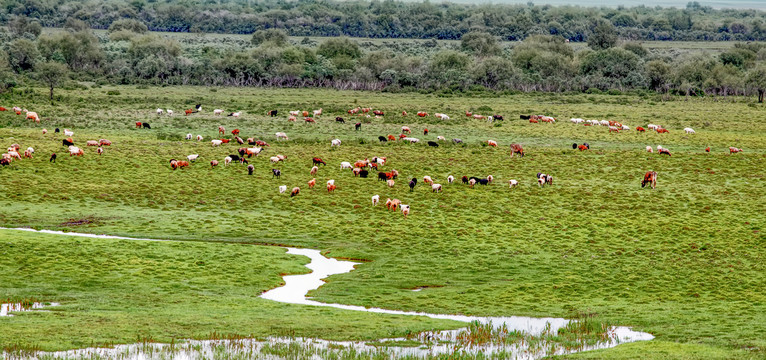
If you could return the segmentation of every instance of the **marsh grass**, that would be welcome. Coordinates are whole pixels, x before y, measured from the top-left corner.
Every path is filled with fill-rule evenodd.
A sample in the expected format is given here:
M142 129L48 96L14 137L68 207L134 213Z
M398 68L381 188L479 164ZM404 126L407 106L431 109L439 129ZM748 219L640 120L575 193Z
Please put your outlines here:
M259 89L170 87L141 89L105 86L96 90L62 90L57 104L47 103L43 89L32 89L2 101L35 109L44 117L42 125L33 125L10 113L0 113L0 137L5 146L15 143L36 148L35 158L0 169L0 221L4 225L192 241L183 246L205 248L193 262L165 270L144 269L135 284L146 289L146 305L168 293L196 294L201 288L164 285L153 291L145 282L163 281L157 274L181 274L198 261L220 263L225 242L277 244L318 248L330 256L370 260L350 274L333 276L326 285L310 294L320 301L416 311L486 315L568 316L583 308L599 314L599 322L631 326L654 334L658 340L607 350L615 356L645 352L652 358L652 346L682 358L685 352L743 358L764 356L766 326L764 248L763 168L766 145L764 107L744 98L684 98L628 95L560 94L449 96L286 89ZM231 301L219 304L206 294L205 301L181 302L156 320L130 321L110 312L131 302L106 300L90 320L119 318L125 329L98 332L102 341L133 341L136 326L167 341L172 337L164 324L171 323L189 337L216 331L260 335L292 330L297 337L321 333L369 339L430 329L425 322L404 324L355 314L369 321L334 331L341 321L329 321L323 328L304 317L315 312L245 300L244 304L291 319L288 324L263 323L227 310ZM93 298L75 307L90 311L115 288L98 289L111 281L100 262L82 263L105 255L53 251L44 249L4 250L20 263L6 264L0 298L40 297L65 304L55 312L76 313L64 300L76 293ZM237 145L210 147L219 124L270 143L263 157L251 159L256 174L248 177L244 165L210 168L209 161L235 153ZM398 169L402 175L392 190L374 178L359 179L338 168L339 163L378 155L390 158L383 170ZM22 337L49 349L84 345L84 340L58 336L42 341L42 332L22 324L40 315L24 315L0 337L4 345ZM566 121L571 117L618 120L633 127L655 122L671 130L670 134L608 133L605 128L577 126ZM100 157L90 147L83 158L66 156L55 127L74 129L76 142L107 137L114 144ZM24 259L55 260L67 268L73 256L88 281L73 289ZM404 123L424 142L441 136L464 139L464 144L430 148L424 144L378 143L378 135L397 134ZM250 295L276 285L280 273L305 271L293 260L283 258L260 276ZM383 119L368 119L357 132L344 109L368 105L388 113ZM413 207L409 218L369 205L372 194L399 199ZM500 127L463 117L463 111L486 106L507 119ZM286 122L286 112L324 107L325 113L316 125ZM495 184L473 188L445 182L448 176L495 176ZM404 179L428 175L444 185L444 193L434 195L421 181L411 193ZM152 111L158 107L180 110L201 102L208 113L157 117ZM174 312L198 313L211 302L221 318L204 324ZM167 160L190 154L202 155L189 169L171 171ZM455 121L399 116L400 110L448 113ZM554 115L558 123L534 125L515 119L529 113ZM640 189L641 175L651 169L659 172L657 190ZM320 186L310 191L305 183L313 177L320 183L335 178L338 189L330 195ZM538 171L554 175L553 187L538 188L534 176ZM239 120L208 114L213 108L244 112ZM646 145L668 147L674 156L663 157L643 151ZM509 158L509 143L523 143L528 156ZM328 162L314 177L308 173L314 155ZM283 184L302 187L295 199L276 191ZM142 254L134 260L156 266L156 255ZM590 142L591 151L572 151L571 143ZM182 140L186 132L206 137L204 142ZM268 156L287 155L287 162L271 165ZM277 142L273 133L285 130L291 141ZM134 129L135 121L151 122L152 130ZM281 168L282 180L271 179L270 168ZM489 138L501 143L497 150L482 144ZM688 137L679 129L692 126L698 134ZM744 148L745 152L729 156L728 146ZM51 152L60 153L57 164L47 163ZM269 119L264 113L278 108L281 116ZM508 179L519 179L520 187L509 190ZM330 148L332 138L343 139L341 148ZM345 125L334 123L334 116L347 117ZM219 293L223 299L237 299L226 290ZM106 96L108 90L120 90L120 95Z

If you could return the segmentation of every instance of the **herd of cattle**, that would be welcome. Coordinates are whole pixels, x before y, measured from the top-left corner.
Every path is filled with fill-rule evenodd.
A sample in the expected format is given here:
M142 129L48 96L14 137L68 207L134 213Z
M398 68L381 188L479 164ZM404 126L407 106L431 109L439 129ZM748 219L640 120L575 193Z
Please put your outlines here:
M219 147L232 142L253 147L238 147L236 154L230 154L223 159L223 165L227 166L233 162L247 166L248 175L253 175L255 167L247 160L261 154L269 144L253 137L242 139L238 128L231 131L232 139L226 138L226 129L219 125L217 134L224 137L210 140L212 147ZM387 157L374 156L370 158L352 162L341 162L340 169L350 169L354 177L368 178L370 171L377 171L387 163ZM572 118L570 122L587 126L607 126L610 132L618 132L632 128L615 121ZM400 140L411 143L418 143L420 139L411 137L412 130L407 126L402 126L399 136L390 135L377 137L381 143ZM64 138L61 143L68 149L70 156L84 156L84 151L75 145L73 138L74 132L68 129L63 129ZM20 144L12 144L2 156L0 165L7 166L13 161L22 159ZM169 163L172 170L189 168L201 155L192 153L183 160L171 159ZM314 123L322 114L321 108L312 112L313 118L308 111L290 111L289 121L295 121L296 117L302 115L307 123ZM491 174L484 178L461 176L462 183L472 188L476 185L489 185L495 180ZM393 211L400 210L405 217L410 213L410 206L397 199L388 198L385 204L388 209ZM389 188L394 187L400 172L393 169L387 172L379 171L377 176L378 180L384 181ZM367 113L372 112L376 118L384 116L383 111L360 107L348 110L349 115L370 117ZM542 115L522 115L519 117L532 123L556 123L555 117ZM96 153L100 155L104 152L104 146L111 146L111 141L104 139L86 141L86 146L97 148ZM653 190L656 186L657 172L647 171L641 183L642 188L649 184ZM538 186L553 186L553 175L538 172L536 178ZM422 182L430 186L433 193L441 193L444 187L429 176L424 176ZM13 111L18 115L25 114L27 119L40 123L40 118L37 113L14 107ZM490 121L504 121L503 115L487 116L466 112L467 117ZM314 156L309 174L314 176L321 165L326 165L326 161ZM521 144L514 143L510 145L510 158L517 154L523 157L525 153ZM274 164L288 160L286 156L278 154L269 158L270 163ZM648 124L646 128L661 133L669 133L667 129L655 124ZM580 145L575 143L571 147L576 150L585 151L591 148L587 142ZM326 182L327 192L332 193L336 190L335 179ZM428 141L429 146L438 148L439 142L447 140L442 136L437 136L435 141ZM185 110L186 116L202 111L202 106L198 104L192 109ZM276 132L276 141L285 141L290 140L285 132ZM35 150L31 146L22 153L24 158L32 158ZM657 145L658 154L672 156L668 149ZM151 129L150 123L145 122L136 122L136 128ZM281 178L281 169L271 168L272 178ZM200 135L194 136L190 132L185 139L203 141L204 137ZM411 192L418 184L418 178L412 178L408 183ZM169 109L164 110L157 108L157 115L167 114L172 117L173 111ZM330 141L330 147L337 147L343 143L339 138ZM294 186L289 196L294 197L300 194L300 187ZM444 120L451 119L447 114L436 113L435 117ZM498 147L498 142L490 139L485 144L490 147ZM372 198L372 206L379 204L380 196L375 194ZM515 179L509 179L509 188L515 187L520 183ZM316 177L306 182L309 188L316 186ZM741 152L742 148L730 147L730 154ZM211 160L210 165L213 169L220 164L218 160ZM287 184L278 187L280 193L287 192ZM267 114L272 117L277 116L278 110L270 110ZM213 115L222 115L225 111L215 108ZM242 112L232 112L227 115L239 118ZM456 179L450 174L446 180L451 185ZM694 129L684 128L685 134L695 134ZM418 117L430 116L427 112L417 112ZM54 152L48 162L55 162L57 156ZM453 138L452 143L463 143L461 139ZM335 121L346 123L342 117L336 117ZM635 128L639 132L644 132L645 128L639 126ZM653 148L647 145L646 152L653 152ZM425 127L423 134L428 136L429 130ZM355 128L359 130L362 123L356 123ZM409 116L405 110L401 116ZM47 129L42 129L43 134L47 134ZM710 146L704 150L710 153ZM59 133L60 129L56 128L54 132ZM7 111L2 106L0 111Z

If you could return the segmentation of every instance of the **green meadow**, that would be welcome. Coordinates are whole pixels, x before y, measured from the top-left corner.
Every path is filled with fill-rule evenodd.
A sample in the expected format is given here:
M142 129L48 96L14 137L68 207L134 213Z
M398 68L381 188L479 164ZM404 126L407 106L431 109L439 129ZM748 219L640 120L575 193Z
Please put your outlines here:
M21 106L41 114L42 124L33 124L9 111L0 113L0 137L4 149L14 143L35 149L34 157L0 168L0 225L173 240L180 242L147 242L74 238L65 236L0 231L0 299L16 301L27 299L62 303L48 313L26 313L0 320L0 346L55 350L77 348L96 343L131 343L147 337L159 341L209 337L212 333L259 337L278 335L370 340L432 329L458 328L460 323L281 304L259 299L257 295L280 284L280 275L305 272L305 258L284 254L284 249L256 244L318 248L328 256L364 260L354 272L334 276L313 295L318 301L432 313L569 317L581 312L596 313L602 321L652 333L656 339L570 356L576 358L665 359L766 358L766 305L764 171L766 160L766 108L749 97L690 98L636 93L631 95L476 93L447 94L358 92L316 89L88 86L81 89L57 90L55 102L47 101L47 89L35 88L3 96L0 106ZM223 159L241 147L235 143L211 147L219 125L240 130L242 138L254 137L270 144L260 156L249 159L256 172L250 177L242 164L223 165ZM382 171L399 170L400 176L390 189L373 172L364 180L338 165L375 156L388 157ZM653 123L666 127L671 133L608 132L606 127L588 127L567 121L572 118L616 120L633 128ZM410 217L370 204L375 194L411 205ZM75 144L85 149L84 157L70 157L55 128L74 130ZM324 109L316 124L287 121L288 110ZM421 143L378 142L378 136L397 135L406 124ZM359 106L383 110L383 118L349 116L345 110ZM168 161L199 153L200 158L187 169L171 171ZM520 113L554 115L556 124L532 124L519 118ZM462 176L495 177L493 184L471 188L458 181ZM657 189L640 188L644 172L658 171ZM100 156L84 142L103 138L113 141ZM495 123L466 118L465 111L506 117ZM421 180L426 174L445 187L443 193L434 193ZM553 186L538 187L535 176L539 171L554 176ZM510 143L522 143L527 156L510 158ZM448 113L450 120L414 116L417 111ZM312 156L326 160L315 176L309 174ZM645 146L669 148L671 157L646 152ZM213 115L213 109L243 112L240 118ZM204 111L185 117L182 111L199 103ZM338 190L328 195L323 183L333 178ZM590 143L590 151L572 150L572 143ZM272 165L268 157L283 154L288 160ZM176 111L173 117L154 113L157 107ZM203 142L184 140L187 133L204 136ZM135 129L136 121L150 122L152 129ZM275 132L287 132L289 141L276 141ZM412 193L406 183L413 177L420 179ZM289 189L299 185L302 193L291 199ZM282 169L281 179L272 179L271 168ZM728 146L743 148L743 153L729 155ZM443 135L439 148L425 145ZM309 190L306 182L315 177L318 187ZM329 146L335 137L343 141L339 148ZM499 148L485 146L488 139L498 141ZM55 164L47 161L52 152L59 154ZM517 179L519 186L510 190L508 180ZM265 115L271 109L280 110L276 118ZM697 134L685 135L684 127L693 127ZM279 185L287 185L289 193L279 194ZM222 164L211 169L211 159Z

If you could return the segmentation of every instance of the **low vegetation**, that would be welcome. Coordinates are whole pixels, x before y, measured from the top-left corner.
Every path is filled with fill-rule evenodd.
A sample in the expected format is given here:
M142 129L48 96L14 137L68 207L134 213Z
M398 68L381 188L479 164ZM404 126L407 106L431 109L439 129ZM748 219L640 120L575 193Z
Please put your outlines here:
M297 258L286 257L278 249L236 245L232 243L279 244L318 248L331 256L369 260L352 273L334 276L328 284L311 294L319 301L417 311L479 315L572 316L580 312L596 313L602 323L630 326L654 334L657 339L577 356L620 358L762 358L764 354L764 250L761 171L766 143L763 107L750 98L691 98L659 95L541 94L501 96L480 91L459 96L323 90L107 86L58 91L53 105L46 88L30 88L3 95L2 106L19 105L38 112L43 122L35 125L10 112L0 112L0 139L36 149L34 157L1 168L0 222L9 228L18 226L191 241L169 244L84 241L0 232L4 251L2 267L0 298L59 301L53 320L45 313L19 315L1 336L4 347L21 341L48 349L80 347L97 334L101 342L132 342L137 333L163 339L203 336L211 331L261 336L289 329L295 336L329 334L342 338L375 338L450 325L271 303L254 298L261 291L279 284L279 273L303 271ZM219 125L240 130L242 138L255 137L271 144L263 155L249 159L255 170L251 177L242 164L210 168L209 162L237 152L238 144L210 146ZM397 169L401 175L392 189L374 178L357 178L338 164L378 155L389 158L384 170ZM68 157L55 128L73 130L76 144L103 137L113 142L100 157L91 146L82 157ZM632 127L661 124L671 133L608 132L606 127L574 125L568 118L612 119ZM409 217L369 204L373 194L399 199L412 207ZM398 133L402 125L409 126L421 144L379 143L378 136ZM447 185L446 176L491 176L497 180L490 186ZM287 111L324 109L316 124L287 121ZM192 268L203 272L206 284L177 283L173 274ZM24 326L31 323L78 327L83 336L50 336L49 326ZM421 182L410 192L406 181L428 175L445 186L438 195ZM349 116L346 111L361 105L386 112L382 118ZM559 120L554 124L532 124L519 118L519 114L547 114ZM201 157L187 169L171 171L168 159L185 159L191 153ZM639 183L648 170L658 171L657 190L642 189ZM464 112L504 115L506 120L490 123L465 117ZM442 141L437 149L423 143L439 136L463 139L463 146ZM553 186L537 187L535 173L553 174ZM509 158L508 144L523 143L526 156ZM646 153L646 145L670 148L672 157ZM276 190L283 184L303 189L294 199ZM312 156L327 162L314 177L309 174ZM212 115L214 108L243 112L240 118ZM120 288L115 284L129 275L135 288ZM329 195L322 184L333 178L338 189ZM175 109L176 116L156 115L156 107ZM204 111L186 116L178 115L200 103ZM590 151L572 150L571 144L589 142ZM267 157L284 154L288 161L270 164ZM218 264L215 269L194 267L195 261ZM321 186L309 191L305 182L315 177ZM291 140L278 142L273 133L285 131ZM151 129L135 129L135 121L151 122ZM187 133L203 135L204 141L184 140ZM61 155L55 165L47 161L52 151ZM281 179L272 179L271 168L282 169ZM425 110L433 115L421 119L411 114ZM448 113L450 120L435 119L434 112ZM519 187L509 190L508 179L518 179ZM499 142L498 149L485 146L488 139ZM335 137L344 141L340 147L329 146ZM730 156L728 146L745 150ZM696 134L684 134L683 127L694 127ZM86 331L83 323L103 324ZM346 124L335 123L335 116L346 117ZM277 118L265 113L278 108ZM253 308L264 312L233 311ZM321 321L309 314L325 314Z

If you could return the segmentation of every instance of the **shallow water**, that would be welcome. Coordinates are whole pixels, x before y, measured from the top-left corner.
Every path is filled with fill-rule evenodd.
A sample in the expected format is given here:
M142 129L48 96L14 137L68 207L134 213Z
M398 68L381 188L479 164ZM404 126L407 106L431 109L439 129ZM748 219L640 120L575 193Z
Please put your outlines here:
M424 357L461 351L472 353L494 354L500 352L518 359L535 359L556 354L562 354L613 347L626 342L650 340L654 338L651 334L634 331L627 327L618 326L610 329L608 339L597 344L566 349L555 344L539 343L532 348L523 341L509 344L491 344L466 348L458 344L458 336L467 329L432 332L418 337L424 343L417 347L378 347L361 342L341 341L329 341L318 339L270 337L264 340L249 339L239 340L192 340L172 346L168 344L142 344L120 345L110 348L90 348L51 353L39 353L37 357L44 355L56 358L82 358L97 355L101 357L139 360L171 357L178 359L194 359L211 358L223 348L228 355L245 355L262 358L276 358L261 353L267 346L298 344L308 357L323 357L328 351L336 353L346 351L363 352L373 354L382 351L391 356L413 356ZM521 331L533 336L557 333L559 329L564 327L571 321L563 318L540 318L516 316L498 317L486 317L446 314L433 314L319 302L307 297L308 292L321 287L328 276L351 272L358 263L324 257L319 250L288 248L286 253L308 257L311 262L305 266L313 271L307 274L284 276L285 285L262 293L261 298L285 303L336 308L346 310L398 315L421 316L437 319L447 319L469 323L490 324L496 329L506 329L510 331ZM0 228L0 230L19 230L95 238L154 241L164 240L131 238L115 236L73 233L45 230ZM406 339L381 339L381 341L401 341ZM424 290L419 288L413 291Z
M54 303L47 303L34 302L30 306L26 306L20 303L6 303L0 304L0 317L8 317L15 316L10 312L23 312L36 311L45 307L56 306L60 304Z

